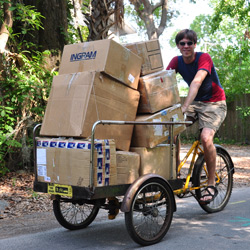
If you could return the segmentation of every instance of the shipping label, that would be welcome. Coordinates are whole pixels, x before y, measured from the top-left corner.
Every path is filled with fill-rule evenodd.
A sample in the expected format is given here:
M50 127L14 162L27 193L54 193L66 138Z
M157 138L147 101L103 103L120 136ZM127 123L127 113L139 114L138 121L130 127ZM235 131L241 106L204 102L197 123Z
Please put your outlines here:
M162 136L163 134L163 126L161 125L153 125L154 131L154 136ZM162 120L160 119L153 119L153 122L162 122Z

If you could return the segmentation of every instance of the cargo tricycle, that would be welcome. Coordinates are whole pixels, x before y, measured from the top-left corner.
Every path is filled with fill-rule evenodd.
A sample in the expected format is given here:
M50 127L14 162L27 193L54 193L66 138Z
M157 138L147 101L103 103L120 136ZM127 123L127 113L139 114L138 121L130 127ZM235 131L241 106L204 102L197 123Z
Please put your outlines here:
M85 228L94 221L100 209L107 209L109 219L114 219L120 211L125 213L125 222L127 230L132 239L137 243L144 246L154 244L160 241L166 234L170 227L176 207L175 195L181 198L192 196L199 202L201 196L208 185L207 183L208 175L202 147L199 139L195 140L192 146L177 168L172 168L175 159L174 148L175 148L173 126L182 124L190 124L186 121L175 122L172 120L168 122L151 122L117 121L101 120L94 123L92 130L90 146L89 179L89 185L84 187L75 185L65 185L62 183L53 183L49 181L38 181L37 146L37 136L40 123L35 127L33 132L34 138L35 178L34 183L34 191L46 193L50 194L53 201L53 209L55 217L62 226L70 230L76 230ZM141 176L132 183L129 184L117 185L96 186L94 182L94 164L95 132L97 125L154 125L169 126L169 133L170 155L169 160L172 171L169 179L166 179L159 175L154 173L149 173ZM203 204L199 203L202 209L209 213L221 211L227 204L231 195L233 184L234 165L230 156L226 149L219 145L215 145L217 153L216 160L216 175L215 180L218 194L214 200L207 204ZM184 165L189 157L191 157L189 169L185 169Z

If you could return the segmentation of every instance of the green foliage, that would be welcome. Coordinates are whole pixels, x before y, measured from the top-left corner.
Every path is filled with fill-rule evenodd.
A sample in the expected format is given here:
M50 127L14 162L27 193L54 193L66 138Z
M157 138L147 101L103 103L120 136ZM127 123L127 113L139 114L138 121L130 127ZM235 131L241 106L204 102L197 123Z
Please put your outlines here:
M233 18L235 22L246 28L250 27L250 20L249 16L250 8L250 4L249 0L229 0L231 1L225 0L211 0L212 4L214 7L215 12L211 23L211 27L213 32L219 29L221 22L227 17Z
M9 47L14 47L15 52L19 52L25 50L23 49L33 50L37 49L37 45L32 42L33 35L32 31L36 30L43 29L42 22L42 18L43 20L44 16L42 16L40 12L37 12L34 6L26 5L23 4L18 2L14 3L12 1L12 5L9 10L12 11L13 15L13 22L15 22L15 30L14 32L12 28L9 29L10 35L8 43Z
M236 110L238 110L240 113L240 118L244 120L245 118L250 116L250 107L237 107Z
M227 139L223 139L219 137L215 136L214 141L215 144L219 144L220 145L224 144L228 145L232 145L236 144L236 141L232 139L232 140Z
M236 141L235 140L223 139L218 136L217 137L217 133L214 138L214 142L215 144L224 145L232 145L236 144ZM196 138L193 137L195 136L187 136L187 134L183 133L181 135L181 144L192 144Z
M189 89L189 88L182 85L178 86L179 91L179 95L182 97L183 97L187 96Z
M23 140L29 141L28 140L27 124L37 122L41 122L41 119L44 114L45 105L47 100L53 75L55 74L46 69L46 65L45 60L50 52L45 50L43 53L39 52L30 56L30 60L25 54L19 54L18 59L23 64L21 67L17 67L17 63L16 58L10 57L3 55L3 59L7 62L4 69L4 78L0 79L1 92L0 101L0 174L6 174L6 158L8 154L18 151L23 145ZM25 133L25 138L23 137Z
M38 200L40 196L40 194L32 190L31 191L31 197L36 200Z
M68 1L68 18L67 16L68 22L68 28L67 32L66 41L67 44L71 44L80 42L87 41L87 40L89 33L87 26L78 25L74 25L73 17L72 13L74 10L74 6L70 3L72 2ZM86 13L88 11L88 7L90 0L84 0L83 3L82 11Z
M13 3L9 10L13 12L14 12L14 21L18 21L22 22L22 25L19 26L22 34L26 34L30 31L37 30L41 28L43 29L42 25L41 24L41 19L44 18L40 13L41 12L37 12L33 6L28 5L24 5L20 3L16 3L14 6Z
M1 70L0 85L0 175L5 175L8 171L8 164L9 156L13 154L21 154L32 141L31 136L32 129L35 123L41 122L43 116L53 77L56 73L49 70L46 65L46 61L51 56L51 51L37 52L38 46L32 41L32 31L42 29L42 20L43 16L32 6L22 4L19 2L15 2L10 9L13 15L13 20L15 23L15 31L9 28L10 36L8 42L8 47L12 49L12 53L1 54L0 59ZM25 164L23 158L20 164ZM6 1L1 0L0 4Z
M126 15L128 15L131 19L131 20L137 24L139 31L143 31L142 32L146 30L146 28L145 24L142 19L141 20L133 6L131 5L126 5L125 7L125 11ZM142 5L141 8L143 7Z
M67 38L66 40L68 44L72 44L80 42L87 41L88 36L89 34L89 30L88 30L87 26L80 26L80 25L76 28L75 26L70 23L69 24Z

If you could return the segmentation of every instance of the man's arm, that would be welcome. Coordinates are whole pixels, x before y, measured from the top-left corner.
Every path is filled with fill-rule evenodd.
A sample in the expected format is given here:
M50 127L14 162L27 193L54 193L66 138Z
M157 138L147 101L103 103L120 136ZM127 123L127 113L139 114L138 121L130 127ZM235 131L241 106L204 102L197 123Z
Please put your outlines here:
M184 114L187 110L189 106L193 101L195 98L202 83L206 76L207 76L208 72L204 70L199 70L196 74L192 82L191 82L188 94L182 107L182 111Z

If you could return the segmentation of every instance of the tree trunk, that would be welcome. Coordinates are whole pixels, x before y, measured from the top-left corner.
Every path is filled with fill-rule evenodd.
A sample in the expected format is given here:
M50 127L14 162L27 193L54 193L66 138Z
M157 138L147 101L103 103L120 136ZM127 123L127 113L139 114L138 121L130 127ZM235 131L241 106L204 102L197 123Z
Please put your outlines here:
M0 30L0 53L3 53L5 50L7 42L9 37L9 33L8 28L11 28L13 24L12 16L11 11L9 11L10 6L11 8L11 4L9 3L5 3L3 4L4 20Z
M159 38L159 37L167 26L168 10L167 6L168 0L161 0L154 4L150 3L153 1L145 0L130 0L130 3L135 6L134 7L139 17L141 18L145 25L147 34L149 40ZM159 8L161 8L161 14L160 23L158 27L156 27L154 19L154 11Z
M68 27L67 12L67 0L45 0L41 1L27 0L23 0L23 4L34 6L37 10L39 12L45 17L42 21L43 21L43 28L31 35L34 35L33 42L40 46L40 51L49 50L55 50L59 49L61 52L63 49L65 44L67 44L67 31Z
M118 25L122 23L123 19L123 0L92 0L90 6L90 12L89 14L85 14L86 21L89 31L88 41L92 41L97 40L104 39L108 38L109 34L108 33L109 29L114 25ZM114 22L110 21L110 16L113 15L114 13Z
M67 0L44 0L39 3L39 10L44 17L45 15L44 25L44 29L39 31L39 45L42 45L42 48L51 50L54 49L58 49L62 51L64 46L67 42L67 30L68 26L67 15Z

